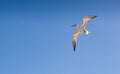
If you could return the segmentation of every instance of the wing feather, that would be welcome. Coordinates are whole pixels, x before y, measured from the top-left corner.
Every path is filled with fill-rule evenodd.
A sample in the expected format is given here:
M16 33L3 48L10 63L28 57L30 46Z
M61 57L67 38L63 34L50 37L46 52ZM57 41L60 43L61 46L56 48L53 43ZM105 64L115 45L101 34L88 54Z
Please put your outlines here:
M74 52L76 49L76 41L77 37L83 32L78 31L74 33L72 37L72 43Z
M82 18L82 22L80 26L85 27L86 26L86 22L89 20L90 20L98 16L86 16Z
M75 52L76 46L76 38L74 37L72 39L73 49Z

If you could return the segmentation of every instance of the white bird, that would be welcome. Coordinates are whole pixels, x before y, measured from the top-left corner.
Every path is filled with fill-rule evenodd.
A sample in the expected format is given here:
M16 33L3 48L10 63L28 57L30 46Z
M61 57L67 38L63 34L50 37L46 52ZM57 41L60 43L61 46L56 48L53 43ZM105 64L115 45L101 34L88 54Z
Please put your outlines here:
M75 24L71 26L73 27L77 30L75 31L77 32L73 33L72 38L73 49L75 52L76 48L76 40L79 35L83 33L84 32L87 36L89 34L89 30L88 32L85 28L87 21L96 17L98 16L86 16L82 18L82 21L80 25L77 25Z

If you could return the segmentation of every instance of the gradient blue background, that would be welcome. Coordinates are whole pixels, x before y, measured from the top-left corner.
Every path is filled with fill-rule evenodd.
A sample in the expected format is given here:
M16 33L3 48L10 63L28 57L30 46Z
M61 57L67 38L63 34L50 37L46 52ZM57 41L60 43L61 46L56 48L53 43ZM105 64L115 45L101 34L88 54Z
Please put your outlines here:
M120 74L120 32L120 1L118 0L60 0L43 1L31 0L17 0L19 1L12 0L10 1L5 0L1 1L0 2L0 74ZM71 42L71 38L72 34L76 31L70 26L73 24L78 24L81 22L81 18L87 15L97 15L98 17L92 20L88 21L86 28L90 31L90 33L87 37L84 33L78 38L76 52L73 52L72 44Z

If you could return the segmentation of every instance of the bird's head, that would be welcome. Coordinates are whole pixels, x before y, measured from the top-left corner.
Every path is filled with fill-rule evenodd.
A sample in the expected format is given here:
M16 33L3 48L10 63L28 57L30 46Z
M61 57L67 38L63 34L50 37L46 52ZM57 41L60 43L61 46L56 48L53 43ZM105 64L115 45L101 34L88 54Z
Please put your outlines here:
M78 25L76 24L74 24L70 27L78 27Z

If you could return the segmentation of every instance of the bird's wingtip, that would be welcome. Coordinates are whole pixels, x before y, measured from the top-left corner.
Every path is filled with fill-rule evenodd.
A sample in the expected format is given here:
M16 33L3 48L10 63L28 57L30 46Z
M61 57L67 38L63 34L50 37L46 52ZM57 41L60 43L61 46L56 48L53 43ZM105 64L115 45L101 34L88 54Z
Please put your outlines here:
M94 16L97 17L99 16Z
M74 51L75 53L75 49L73 49Z

